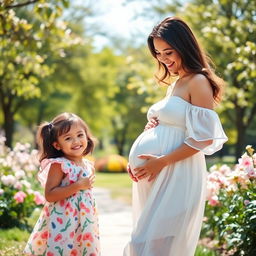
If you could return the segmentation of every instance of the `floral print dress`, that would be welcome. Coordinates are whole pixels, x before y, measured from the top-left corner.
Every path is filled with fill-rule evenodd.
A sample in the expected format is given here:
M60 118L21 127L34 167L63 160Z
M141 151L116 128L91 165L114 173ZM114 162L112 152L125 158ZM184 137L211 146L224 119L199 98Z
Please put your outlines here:
M67 198L56 202L47 202L44 207L24 250L25 254L36 256L100 256L100 251L98 225L97 213L96 212L95 201L93 197L92 190L88 189L89 190L82 190ZM73 162L63 157L59 158L49 159L42 160L41 167L38 177L43 186L45 185L47 177L51 164L55 163L59 163L65 176L61 183L61 186L66 186L77 181L81 175L85 177L91 174L93 169L92 165L88 160L84 160L85 167L78 166Z

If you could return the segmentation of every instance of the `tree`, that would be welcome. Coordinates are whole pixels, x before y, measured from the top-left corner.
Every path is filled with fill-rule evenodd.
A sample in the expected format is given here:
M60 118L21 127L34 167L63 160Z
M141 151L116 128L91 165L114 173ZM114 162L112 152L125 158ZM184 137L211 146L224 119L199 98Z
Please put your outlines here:
M14 127L15 116L24 104L30 99L41 97L42 89L42 80L54 72L54 63L51 62L53 56L59 56L60 59L64 54L64 50L71 45L79 43L79 39L71 33L70 29L66 25L60 18L63 8L67 7L68 2L64 0L60 1L56 0L51 3L43 0L33 0L21 3L17 3L14 1L6 0L1 2L0 11L0 34L1 38L0 45L0 90L1 108L3 112L4 122L3 126L5 133L7 146L11 147Z

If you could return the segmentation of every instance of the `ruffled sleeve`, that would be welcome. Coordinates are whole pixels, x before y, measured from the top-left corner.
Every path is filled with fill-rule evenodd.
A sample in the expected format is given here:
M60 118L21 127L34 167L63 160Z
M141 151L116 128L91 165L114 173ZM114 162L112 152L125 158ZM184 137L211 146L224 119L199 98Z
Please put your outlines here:
M206 155L210 155L221 149L223 145L228 139L223 129L219 118L216 112L212 110L191 105L186 109L186 131L187 129L186 137L184 142L191 147L201 151ZM209 140L212 140L212 142L209 146Z
M48 175L50 168L53 163L59 163L61 166L61 170L66 174L70 173L70 166L67 164L70 163L63 158L51 158L49 159L45 159L41 162L40 167L40 169L38 175L38 179L43 187L45 186Z

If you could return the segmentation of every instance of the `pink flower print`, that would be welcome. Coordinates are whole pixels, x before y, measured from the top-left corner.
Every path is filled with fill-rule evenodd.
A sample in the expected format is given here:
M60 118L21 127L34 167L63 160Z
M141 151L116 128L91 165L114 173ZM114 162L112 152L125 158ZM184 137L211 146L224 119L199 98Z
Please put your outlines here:
M74 236L74 232L73 230L70 234L70 235L71 240Z
M88 241L93 242L93 238L91 233L88 232L84 234L83 237L84 242L86 240L90 240Z
M47 252L47 256L53 256L55 255L51 252Z
M82 209L86 209L86 207L84 203L82 201L80 204L80 208Z
M17 203L23 203L24 201L24 199L27 195L22 191L17 192L14 196L14 200L15 199Z
M57 234L55 238L54 239L55 242L57 242L61 240L62 239L62 235L61 234Z
M71 256L77 256L78 254L77 250L76 249L72 249L70 255Z
M69 209L71 206L70 202L67 202L66 207L65 205L65 209Z
M81 242L80 241L82 237L81 233L77 238L77 242Z
M76 216L78 212L76 208L73 214L73 218L74 217Z
M90 209L89 208L85 208L85 211L88 213L90 213Z
M44 231L41 235L42 240L43 239L47 239L48 237L48 231Z
M41 195L40 192L36 191L34 193L35 198L34 196L34 200L37 205L45 204L43 203L45 203L45 199L44 196Z
M90 255L88 256L98 256L94 253L90 253Z
M45 207L44 208L44 213L48 218L50 215L49 210L47 206Z
M58 217L57 218L57 222L61 224L63 224L63 222L62 218Z
M35 233L33 237L33 241L34 240L38 237L38 233Z
M65 200L60 200L60 206L63 207L65 203Z

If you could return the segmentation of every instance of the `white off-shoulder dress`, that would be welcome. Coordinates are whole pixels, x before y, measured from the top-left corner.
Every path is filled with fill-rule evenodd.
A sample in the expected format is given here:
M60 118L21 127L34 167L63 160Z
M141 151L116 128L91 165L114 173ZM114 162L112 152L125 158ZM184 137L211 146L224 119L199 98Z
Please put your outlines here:
M150 107L147 116L148 120L154 117L159 118L159 125L155 128L144 131L135 141L131 149L129 157L129 162L132 170L136 167L142 165L145 160L139 159L138 155L143 154L162 155L170 153L184 143L200 151L196 154L183 160L167 166L163 169L154 181L150 182L146 179L141 180L137 183L133 182L133 212L134 226L130 242L127 245L124 250L124 256L190 256L194 255L200 232L204 212L206 188L206 171L205 154L210 155L222 148L222 146L227 140L218 116L215 111L193 105L178 96L168 96ZM209 140L214 140L210 146L204 142Z

